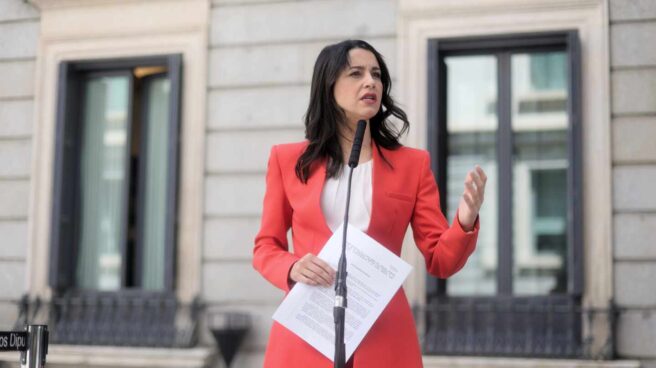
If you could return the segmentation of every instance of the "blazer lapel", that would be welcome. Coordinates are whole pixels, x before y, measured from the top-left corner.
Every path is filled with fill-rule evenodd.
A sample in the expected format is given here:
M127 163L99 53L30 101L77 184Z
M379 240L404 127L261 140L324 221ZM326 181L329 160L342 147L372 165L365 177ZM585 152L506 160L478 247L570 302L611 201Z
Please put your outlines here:
M380 154L378 146L374 143L372 146L372 157L373 161L372 174L372 204L371 217L368 229L367 234L380 242L385 239L387 234L391 231L392 227L388 222L389 217L387 202L388 198L385 194L388 181L393 178L392 173L392 169L384 160ZM391 162L391 154L384 148L380 147L387 160Z
M326 160L322 159L314 169L314 171L310 176L307 183L309 190L309 201L310 199L309 207L311 211L313 219L316 219L317 229L319 237L327 240L332 234L332 232L328 226L321 206L321 196L326 178Z

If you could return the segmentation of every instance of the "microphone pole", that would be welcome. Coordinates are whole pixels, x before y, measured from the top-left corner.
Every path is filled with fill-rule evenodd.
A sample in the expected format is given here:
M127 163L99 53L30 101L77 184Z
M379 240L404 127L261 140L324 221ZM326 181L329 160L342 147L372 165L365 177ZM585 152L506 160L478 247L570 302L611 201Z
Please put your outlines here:
M336 278L335 293L335 302L333 310L335 326L335 347L334 368L345 368L345 344L344 340L345 330L345 315L347 304L347 294L346 279L347 273L346 268L346 241L349 209L351 190L351 185L353 170L358 165L364 133L366 128L366 120L359 120L357 126L355 135L348 164L350 168L348 180L346 204L343 226L342 250L340 256Z

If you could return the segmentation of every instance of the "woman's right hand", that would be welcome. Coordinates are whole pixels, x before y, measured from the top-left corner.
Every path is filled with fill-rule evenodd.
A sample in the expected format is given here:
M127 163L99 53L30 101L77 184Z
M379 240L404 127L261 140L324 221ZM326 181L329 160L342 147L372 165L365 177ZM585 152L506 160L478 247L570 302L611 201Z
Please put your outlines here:
M336 272L330 265L316 256L308 253L293 264L289 276L292 281L306 284L316 286L318 285L328 287L334 284Z

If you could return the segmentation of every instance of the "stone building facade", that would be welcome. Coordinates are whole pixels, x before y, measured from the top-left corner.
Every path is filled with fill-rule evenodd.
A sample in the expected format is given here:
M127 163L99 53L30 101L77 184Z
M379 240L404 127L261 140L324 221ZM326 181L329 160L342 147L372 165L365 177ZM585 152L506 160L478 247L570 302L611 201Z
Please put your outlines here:
M656 224L656 199L651 182L656 179L656 51L656 2L652 0L439 0L150 0L5 0L0 3L0 237L0 329L10 330L18 319L22 295L47 301L59 295L52 287L52 235L56 177L61 62L126 59L157 55L181 55L181 68L176 229L171 273L174 287L168 291L184 306L200 299L207 314L236 310L250 313L254 325L232 366L260 367L273 312L283 296L251 268L252 241L259 225L267 158L271 145L303 139L302 117L307 105L313 62L324 45L348 38L366 39L385 56L394 82L393 94L408 113L412 126L404 144L430 149L431 97L427 81L433 75L428 44L434 40L465 39L575 31L580 44L581 190L582 195L580 308L590 312L580 326L589 343L581 360L507 356L477 357L473 354L425 355L426 367L656 367L656 239L650 232ZM97 367L130 366L175 367L220 366L205 318L200 321L200 342L192 348L119 347L62 343L51 347L48 360L54 367L79 366ZM425 342L427 295L430 284L409 236L404 257L416 267L404 287L418 314L419 335ZM16 354L1 353L0 364L15 365Z

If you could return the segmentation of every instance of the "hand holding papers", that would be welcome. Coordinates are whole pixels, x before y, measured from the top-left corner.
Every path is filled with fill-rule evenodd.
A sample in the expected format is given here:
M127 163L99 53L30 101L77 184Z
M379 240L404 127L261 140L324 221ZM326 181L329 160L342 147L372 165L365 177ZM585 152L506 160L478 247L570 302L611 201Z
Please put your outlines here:
M346 329L345 333L346 359L348 360L378 317L394 295L410 272L411 266L360 230L349 225L347 236L346 255L348 260L347 271L348 304L346 311ZM335 294L333 287L322 287L296 284L273 315L273 319L302 338L332 361L334 356L334 332L333 309ZM318 256L336 269L341 251L342 225L327 242Z

